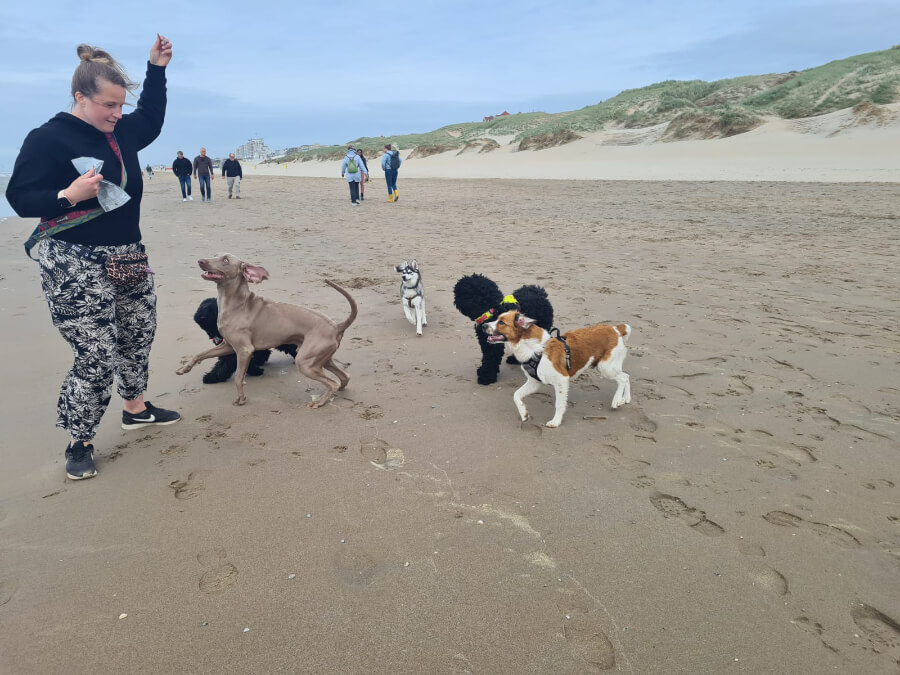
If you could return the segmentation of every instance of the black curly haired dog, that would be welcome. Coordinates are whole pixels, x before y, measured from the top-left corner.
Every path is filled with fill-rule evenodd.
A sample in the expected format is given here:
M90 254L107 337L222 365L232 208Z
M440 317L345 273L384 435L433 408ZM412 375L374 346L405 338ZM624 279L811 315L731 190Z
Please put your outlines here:
M217 324L218 318L218 306L216 297L211 297L202 301L194 315L194 320L207 334L214 344L219 344L223 339L218 330ZM237 366L237 358L235 354L230 354L218 358L212 369L203 376L202 381L207 384L225 382L233 375ZM254 352L247 370L247 376L259 376L264 374L262 367L269 359L272 350L265 349ZM280 351L295 358L297 353L297 345L285 344L276 348Z
M553 308L544 289L536 285L525 285L517 289L510 295L504 296L495 282L486 276L479 274L472 274L459 279L454 288L454 304L461 313L475 322L475 331L482 354L482 361L477 371L477 382L482 385L488 385L496 383L504 351L504 344L489 344L481 325L486 321L494 319L505 311L518 310L535 320L538 325L548 331L553 327ZM514 357L510 356L508 362L517 363Z

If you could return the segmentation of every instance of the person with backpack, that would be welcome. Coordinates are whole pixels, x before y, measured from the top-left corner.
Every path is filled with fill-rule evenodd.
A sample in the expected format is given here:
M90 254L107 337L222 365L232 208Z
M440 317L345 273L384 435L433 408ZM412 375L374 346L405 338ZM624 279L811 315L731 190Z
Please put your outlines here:
M366 160L364 156L364 151L358 148L356 151L357 155L357 159L362 162L362 166L365 176L364 180L361 181L359 185L360 189L360 201L364 201L364 195L365 185L369 180L369 174Z
M384 154L381 161L381 166L385 173L385 177L389 196L388 201L393 202L399 201L399 194L397 188L397 183L398 171L402 161L398 150L392 150L391 144L384 145Z
M341 175L347 180L350 191L351 204L355 206L359 204L359 191L360 183L363 177L367 178L368 174L364 164L357 155L355 147L351 145L348 149L341 166Z

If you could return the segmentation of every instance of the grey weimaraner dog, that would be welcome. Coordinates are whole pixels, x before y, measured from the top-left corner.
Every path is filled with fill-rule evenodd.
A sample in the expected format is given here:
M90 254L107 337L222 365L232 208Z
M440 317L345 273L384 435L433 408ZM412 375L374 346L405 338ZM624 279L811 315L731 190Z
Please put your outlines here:
M283 344L294 344L299 347L295 362L302 375L326 385L326 392L307 407L316 408L328 402L336 390L346 388L350 378L335 362L333 357L339 346L345 331L357 317L357 304L348 292L329 280L324 280L348 299L351 309L348 318L339 324L323 314L314 310L263 298L250 291L248 282L258 283L270 277L263 267L250 265L229 254L222 254L217 257L198 261L204 279L215 281L218 288L218 328L226 342L195 356L176 372L180 375L189 372L195 365L203 360L233 353L237 355L237 369L234 376L239 396L233 405L243 405L246 400L244 393L244 378L254 350L275 348ZM325 374L326 368L339 378L340 386Z

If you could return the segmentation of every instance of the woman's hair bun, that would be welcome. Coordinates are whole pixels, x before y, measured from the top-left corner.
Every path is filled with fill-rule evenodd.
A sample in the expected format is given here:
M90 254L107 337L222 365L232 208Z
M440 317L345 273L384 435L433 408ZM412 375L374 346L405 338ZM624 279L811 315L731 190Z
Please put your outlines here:
M102 50L86 44L79 44L76 50L78 56L81 61L108 64L112 61L108 53Z

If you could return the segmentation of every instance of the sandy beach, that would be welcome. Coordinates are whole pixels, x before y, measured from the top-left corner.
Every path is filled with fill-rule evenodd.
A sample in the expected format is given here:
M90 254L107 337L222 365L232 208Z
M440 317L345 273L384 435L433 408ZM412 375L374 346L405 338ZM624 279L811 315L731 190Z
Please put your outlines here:
M556 180L525 162L509 171L523 180L476 179L483 166L467 159L457 165L469 178L428 177L444 159L407 161L400 175L400 203L389 204L377 169L361 206L352 208L342 179L264 175L247 167L241 201L224 199L224 180L215 179L213 203L182 203L175 178L160 173L145 185L142 227L156 276L159 317L148 400L183 413L181 423L149 432L122 432L115 395L95 441L99 477L76 484L63 478L64 432L54 428L56 395L72 357L49 320L36 266L20 247L34 223L6 218L0 233L5 450L0 482L0 671L8 673L186 672L199 673L895 673L900 665L900 550L898 220L896 151L877 150L868 170L848 159L844 175L831 174L809 153L805 177L766 158L744 162L760 180L712 162L692 181L661 180L654 169L637 180ZM246 407L233 407L234 383L202 385L205 362L183 377L174 374L184 358L210 346L190 317L215 286L201 279L195 260L225 251L267 268L272 278L254 290L267 297L313 307L340 321L349 308L325 277L348 287L361 308L336 357L349 364L350 385L319 411L305 406L320 389L274 352L262 377L248 378ZM526 282L546 287L563 331L603 321L630 323L631 404L610 411L614 383L591 376L573 385L566 419L558 430L540 426L553 414L549 389L529 399L533 419L520 424L511 396L525 379L518 366L503 364L497 385L482 388L474 381L479 354L471 323L453 307L452 287L460 275L486 273L507 292ZM402 315L394 264L414 256L423 268L429 323L420 339ZM703 163L687 144L668 144L653 152L683 152L687 162Z

